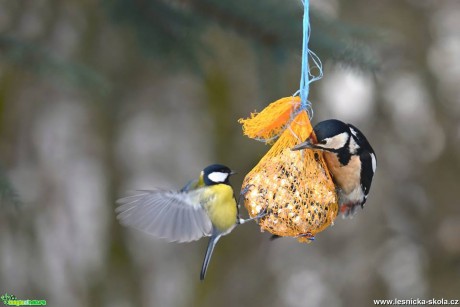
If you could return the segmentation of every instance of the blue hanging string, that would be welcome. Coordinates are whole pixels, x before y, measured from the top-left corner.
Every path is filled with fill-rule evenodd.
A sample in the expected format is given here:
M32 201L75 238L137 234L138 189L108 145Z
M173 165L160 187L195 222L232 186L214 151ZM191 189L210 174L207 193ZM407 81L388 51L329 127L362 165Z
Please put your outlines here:
M310 120L313 118L313 111L311 103L308 99L309 93L309 87L311 83L320 79L323 77L322 63L319 57L312 51L308 47L310 36L310 30L311 32L309 17L309 0L301 0L304 7L303 24L303 34L302 55L301 78L299 90L292 96L300 96L301 100L301 106L290 115L290 119L286 125L287 128L300 111L304 110L308 113ZM276 140L280 136L282 132L269 139L262 139L254 138L257 140L266 143L270 143ZM312 73L309 63L310 59L312 63L312 68L316 71L317 69L317 74Z
M308 47L310 36L310 30L311 32L309 17L309 0L301 0L303 4L304 8L303 23L303 33L302 56L301 76L300 87L298 91L293 96L300 95L301 101L301 109L306 110L308 113L311 120L313 115L313 111L311 103L308 99L309 91L309 84L322 78L323 74L321 61L317 55L313 52ZM312 67L317 69L318 71L317 75L314 75L311 71L309 64L310 58L312 62Z

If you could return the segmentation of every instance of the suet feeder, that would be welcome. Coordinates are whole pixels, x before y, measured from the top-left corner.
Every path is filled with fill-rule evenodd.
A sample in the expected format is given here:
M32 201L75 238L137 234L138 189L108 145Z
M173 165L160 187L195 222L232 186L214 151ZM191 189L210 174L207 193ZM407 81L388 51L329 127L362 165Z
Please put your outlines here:
M296 96L283 98L271 104L258 114L251 114L250 118L240 120L245 135L271 144L276 139L272 147L253 169L245 177L242 188L244 201L244 205L248 211L250 216L254 217L265 211L266 215L258 220L261 230L280 236L297 237L299 242L310 242L314 236L332 224L338 213L338 201L336 191L321 152L313 150L291 151L291 148L308 138L313 132L307 111L301 107L301 98Z

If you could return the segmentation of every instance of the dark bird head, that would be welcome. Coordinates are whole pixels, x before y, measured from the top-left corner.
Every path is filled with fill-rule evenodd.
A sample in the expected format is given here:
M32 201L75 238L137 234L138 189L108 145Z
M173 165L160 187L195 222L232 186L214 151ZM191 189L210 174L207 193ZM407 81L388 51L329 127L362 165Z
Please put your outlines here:
M202 175L204 183L208 186L218 184L229 184L229 177L234 174L236 174L230 168L224 165L218 164L214 164L208 166L203 170L201 175Z
M351 132L348 125L338 120L330 119L331 120L326 120L319 123L313 129L316 136L316 142L313 136L313 134L304 142L293 147L292 150L298 150L307 148L324 150L327 151L337 152L349 145L349 140L351 136Z

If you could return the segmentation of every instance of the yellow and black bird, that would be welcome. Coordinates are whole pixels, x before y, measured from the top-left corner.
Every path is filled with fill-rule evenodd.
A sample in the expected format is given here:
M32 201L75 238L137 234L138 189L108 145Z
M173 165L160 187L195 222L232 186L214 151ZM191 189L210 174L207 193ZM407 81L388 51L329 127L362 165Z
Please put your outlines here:
M141 191L135 195L123 198L117 201L120 205L116 210L121 224L141 230L159 238L165 239L171 242L188 242L197 240L205 236L210 237L199 279L204 280L215 245L222 236L230 233L237 224L242 224L252 219L242 220L239 216L238 207L235 199L233 190L229 182L229 177L235 173L225 165L213 164L204 168L197 180L190 181L185 187L178 191L164 190L160 189Z

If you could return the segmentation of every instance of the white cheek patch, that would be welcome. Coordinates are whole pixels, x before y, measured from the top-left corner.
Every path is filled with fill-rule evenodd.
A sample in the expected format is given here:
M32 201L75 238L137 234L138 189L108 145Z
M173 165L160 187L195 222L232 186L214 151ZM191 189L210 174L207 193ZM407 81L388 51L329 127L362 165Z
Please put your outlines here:
M371 154L372 166L373 171L375 174L377 164L375 154L371 153L370 156Z
M212 182L225 182L227 179L229 174L228 173L218 172L213 172L209 174L208 177Z
M326 143L324 146L325 148L334 149L339 149L343 147L347 142L349 137L349 135L347 132L343 132L331 138L326 138Z
M355 138L351 138L349 146L350 153L352 154L356 154L358 150L360 147L356 142L354 139Z

